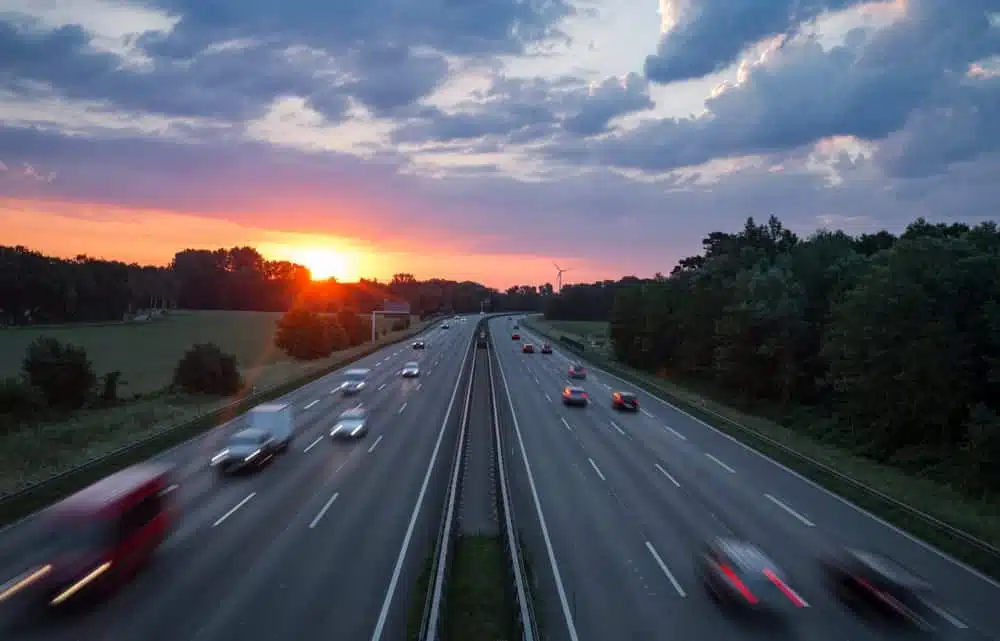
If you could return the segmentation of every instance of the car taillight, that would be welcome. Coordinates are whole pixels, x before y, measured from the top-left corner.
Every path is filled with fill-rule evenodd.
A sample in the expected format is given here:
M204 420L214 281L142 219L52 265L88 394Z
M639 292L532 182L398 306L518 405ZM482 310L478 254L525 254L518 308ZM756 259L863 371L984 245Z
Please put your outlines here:
M754 604L758 603L758 599L748 588L729 566L722 564L718 564L719 569L730 583L749 603Z
M806 606L805 601L800 597L783 581L772 571L766 568L763 572L766 577L797 607L801 608Z

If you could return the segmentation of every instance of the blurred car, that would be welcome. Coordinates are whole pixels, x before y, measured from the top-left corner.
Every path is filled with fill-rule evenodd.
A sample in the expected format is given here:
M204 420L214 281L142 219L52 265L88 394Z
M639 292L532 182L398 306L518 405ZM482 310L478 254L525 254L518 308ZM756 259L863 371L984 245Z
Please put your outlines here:
M583 388L568 386L563 390L562 397L564 405L571 406L586 406L589 402L589 398L587 393Z
M425 349L426 346L424 341L416 341L412 344L412 348L416 350L421 350Z
M541 347L541 353L544 354L552 354L553 352L552 346L548 343L543 343Z
M521 337L519 333L513 333L511 337L513 341L514 340L520 340Z
M366 409L361 406L357 406L341 413L336 422L331 428L329 434L332 440L344 440L362 438L368 434L368 413Z
M934 597L931 585L897 562L884 556L851 548L847 548L830 553L820 561L828 586L840 600L850 605L863 605L898 622L907 623L923 630L935 630L933 621L939 608L934 605Z
M533 344L529 343L525 343L522 347L522 352L525 353L535 353L535 348Z
M211 465L217 469L220 475L226 475L246 471L255 471L269 463L279 451L280 444L270 433L259 429L249 428L237 432L231 436L226 446L211 459Z
M785 577L774 562L754 544L734 538L715 538L708 542L697 558L696 565L700 580L712 598L721 605L763 614L780 614L807 607L807 603L790 587Z
M477 348L487 348L487 338L485 332L480 332L477 341Z
M441 329L445 330L449 329L449 325L448 323L444 323L441 325Z
M634 394L626 392L615 391L612 395L612 408L621 411L639 411L639 400Z
M400 376L407 378L412 378L419 377L420 373L419 363L411 361L404 364L403 368L400 371Z
M338 387L344 396L350 396L355 395L363 391L366 386L366 379L371 370L362 368L348 370L345 374L345 381Z
M579 362L574 364L570 365L568 373L569 378L574 379L586 379L587 375L586 369Z

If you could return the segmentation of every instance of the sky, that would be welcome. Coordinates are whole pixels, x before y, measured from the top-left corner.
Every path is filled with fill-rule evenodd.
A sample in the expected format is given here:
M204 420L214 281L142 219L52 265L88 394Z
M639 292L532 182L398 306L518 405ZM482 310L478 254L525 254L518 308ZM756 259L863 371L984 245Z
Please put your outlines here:
M819 228L899 232L916 217L974 223L993 218L1000 194L1000 0L364 0L0 0L0 244L20 244L59 256L88 255L165 265L176 250L252 244L270 258L304 262L317 276L390 278L395 272L482 282L495 287L553 282L558 262L568 283L667 272L712 230L738 231L746 218L774 215L803 236Z

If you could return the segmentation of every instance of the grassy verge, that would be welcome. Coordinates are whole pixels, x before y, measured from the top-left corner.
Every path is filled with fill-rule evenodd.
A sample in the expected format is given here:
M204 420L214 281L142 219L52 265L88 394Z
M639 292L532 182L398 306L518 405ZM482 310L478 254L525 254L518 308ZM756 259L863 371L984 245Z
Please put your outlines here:
M257 404L277 398L388 345L405 340L427 326L421 325L386 336L374 343L345 350L282 381L276 381L264 392L237 399L216 400L203 404L170 404L169 398L141 401L135 406L84 414L67 423L41 425L4 437L0 442L0 487L6 491L0 500L0 525L7 524L35 511L113 472L162 452L245 412Z
M514 623L516 619L514 604L510 593L505 549L499 536L463 536L457 541L450 580L448 584L446 619L444 630L446 641L497 641L515 638L516 628Z
M951 488L926 479L913 477L898 469L878 463L810 437L799 430L735 410L707 394L631 369L589 352L580 352L562 343L561 348L573 352L614 374L641 387L818 483L826 488L996 578L1000 578L1000 559L895 505L857 487L790 453L775 443L826 465L901 502L994 545L1000 545L1000 506L995 499L977 500ZM561 332L540 319L525 320L526 326L556 343Z
M406 640L411 641L420 641L421 628L428 592L430 588L431 578L434 566L434 554L432 553L427 556L412 597L408 614Z

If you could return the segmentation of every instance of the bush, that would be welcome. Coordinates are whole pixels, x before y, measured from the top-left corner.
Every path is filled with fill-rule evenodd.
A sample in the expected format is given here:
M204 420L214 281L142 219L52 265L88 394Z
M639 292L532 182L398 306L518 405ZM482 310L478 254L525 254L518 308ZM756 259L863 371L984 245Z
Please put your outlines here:
M350 337L346 329L341 326L336 319L324 317L314 312L303 310L289 310L278 320L275 336L275 345L293 358L299 360L314 360L329 356L335 351L348 348Z
M193 345L176 365L173 381L174 385L186 392L194 394L230 395L239 391L243 383L235 356L224 353L216 344L207 343Z
M349 346L361 345L370 339L370 325L360 316L356 313L348 310L341 310L336 314L337 322L346 334Z
M43 408L44 404L43 400L39 395L39 391L25 381L18 378L9 377L0 380L0 422L0 432L8 431L11 427L15 427L21 421L35 417Z
M84 406L97 379L92 364L83 348L63 343L51 337L39 337L28 347L22 368L28 382L40 391L47 405L53 408L64 410L75 410Z
M116 370L105 374L101 377L101 390L100 399L103 404L111 404L116 403L119 399L118 390L119 386L123 384L121 371Z

